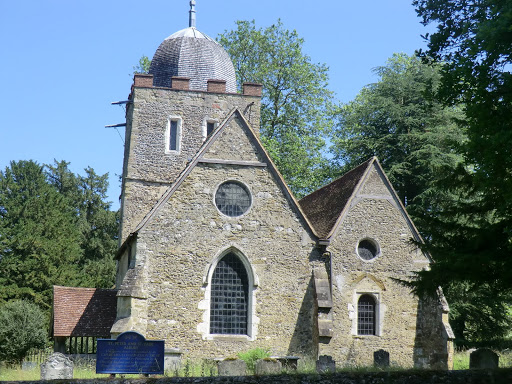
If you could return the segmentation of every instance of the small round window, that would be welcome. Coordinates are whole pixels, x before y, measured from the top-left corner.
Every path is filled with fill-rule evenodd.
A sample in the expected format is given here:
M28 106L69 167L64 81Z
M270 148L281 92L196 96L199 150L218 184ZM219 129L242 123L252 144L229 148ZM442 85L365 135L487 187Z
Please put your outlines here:
M233 217L239 216L245 213L249 208L251 204L251 198L248 189L240 183L232 181L228 181L220 185L215 196L215 203L220 212L228 216Z
M378 256L379 251L377 243L373 241L368 239L364 239L359 242L357 250L358 251L358 255L364 260L371 260Z

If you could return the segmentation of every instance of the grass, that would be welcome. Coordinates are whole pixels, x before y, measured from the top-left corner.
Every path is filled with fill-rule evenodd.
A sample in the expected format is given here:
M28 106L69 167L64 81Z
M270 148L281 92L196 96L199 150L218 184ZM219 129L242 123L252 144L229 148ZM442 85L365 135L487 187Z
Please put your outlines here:
M165 376L178 377L202 377L217 376L216 362L209 360L197 360L199 361L186 360L179 371L170 372L166 372ZM20 368L10 368L0 365L0 381L35 381L40 379L40 371L39 367L27 370L23 370ZM74 379L83 379L108 378L109 374L96 374L94 364L76 364L74 370ZM454 370L462 370L469 369L469 351L457 351L454 355ZM299 364L297 373L316 373L316 368L314 360L299 360ZM500 351L500 368L508 368L512 367L512 350ZM381 370L373 367L341 367L336 370L339 372L373 372ZM123 377L130 378L138 378L142 375L123 375ZM399 367L391 367L385 370L406 370ZM254 351L250 355L258 355Z

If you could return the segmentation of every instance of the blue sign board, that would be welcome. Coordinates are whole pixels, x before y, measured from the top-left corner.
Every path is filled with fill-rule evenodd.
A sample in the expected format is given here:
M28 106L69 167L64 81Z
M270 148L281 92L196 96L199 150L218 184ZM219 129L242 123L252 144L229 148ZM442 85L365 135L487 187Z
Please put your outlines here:
M146 340L143 335L132 331L121 333L116 339L97 339L96 373L124 374L164 374L164 346L165 342L162 340Z

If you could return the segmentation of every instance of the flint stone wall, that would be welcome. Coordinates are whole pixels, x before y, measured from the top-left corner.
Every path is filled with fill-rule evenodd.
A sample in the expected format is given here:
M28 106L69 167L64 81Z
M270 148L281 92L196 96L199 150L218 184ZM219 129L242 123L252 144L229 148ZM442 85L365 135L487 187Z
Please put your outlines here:
M166 203L137 235L135 267L127 272L127 276L135 275L133 289L146 305L140 305L135 317L132 298L119 299L127 304L119 305L126 315L132 314L127 324L150 339L164 339L169 348L180 348L185 357L229 357L253 348L268 348L272 355L316 356L314 309L311 272L312 266L320 258L314 241L297 209L292 206L268 167L221 164L199 163ZM250 294L252 302L248 336L209 335L209 280L215 264L223 255L232 251L250 264L248 273L253 275ZM235 117L205 155L205 158L265 162L245 136L241 123ZM237 180L246 185L252 196L251 208L241 217L229 217L220 213L214 203L215 192L219 185L228 180ZM243 143L242 147L233 153L232 141Z
M320 355L330 355L336 360L350 366L372 366L374 352L381 349L388 351L391 366L411 367L419 366L423 355L427 355L426 364L430 363L429 352L443 352L446 344L441 332L442 320L433 313L424 312L430 317L426 320L434 324L439 333L430 335L434 344L431 351L426 350L428 345L417 346L422 334L418 326L418 309L420 302L416 296L412 295L409 288L399 283L394 279L406 279L412 276L412 272L420 270L428 265L429 259L411 242L413 232L375 167L369 173L353 203L345 215L338 231L328 248L331 253L333 268L333 327L336 331L330 342L320 345ZM377 304L376 336L357 335L357 302L360 295L367 293L375 297ZM368 238L376 241L380 248L380 255L369 261L361 259L357 253L359 241Z
M129 104L127 113L126 142L123 168L122 225L120 241L124 241L128 235L149 211L160 196L164 189L174 181L191 157L193 157L204 141L203 129L206 121L214 121L220 124L231 109L238 106L255 131L259 132L260 116L260 97L246 96L238 94L227 94L152 88L136 88L132 92L133 103ZM165 145L166 141L165 135L170 115L181 118L181 150L177 153L166 153Z

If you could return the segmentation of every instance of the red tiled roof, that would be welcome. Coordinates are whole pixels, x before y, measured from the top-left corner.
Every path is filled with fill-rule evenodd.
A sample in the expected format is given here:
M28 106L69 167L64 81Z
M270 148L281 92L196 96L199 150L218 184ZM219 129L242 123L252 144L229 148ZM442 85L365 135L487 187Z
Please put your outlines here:
M322 238L327 238L337 221L354 190L370 164L375 158L371 158L362 164L343 175L329 184L306 196L299 201L299 204L318 234Z
M116 319L116 311L117 305L116 290L109 289L81 288L53 286L53 336L81 336L110 337L110 330Z

